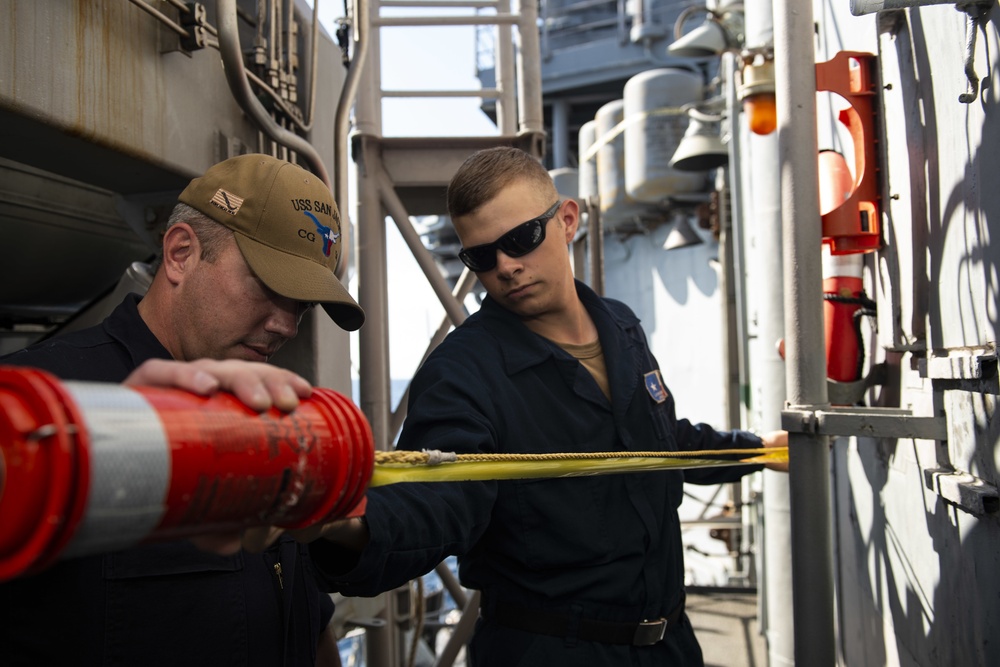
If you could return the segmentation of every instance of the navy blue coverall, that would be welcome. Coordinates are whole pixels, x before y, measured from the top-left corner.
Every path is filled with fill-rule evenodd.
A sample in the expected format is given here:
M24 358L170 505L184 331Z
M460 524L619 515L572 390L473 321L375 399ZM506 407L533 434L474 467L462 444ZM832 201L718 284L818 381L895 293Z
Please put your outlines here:
M187 541L143 546L108 554L64 560L35 575L0 584L0 666L166 666L191 665L275 667L304 667L314 665L319 634L333 613L332 600L316 586L307 547L285 537L263 553L222 556L201 551ZM67 380L119 382L146 359L171 357L138 315L138 295L129 295L101 325L44 342L0 359L0 364L41 368ZM281 564L281 582L273 566Z
M427 572L447 556L458 553L462 585L482 591L482 613L471 645L474 667L553 666L702 665L701 652L686 615L657 644L642 647L596 642L579 636L555 637L502 626L491 617L499 604L558 612L574 618L630 622L667 616L683 599L683 554L678 513L684 481L706 484L734 481L757 465L571 478L440 484L398 484L369 490L367 516L371 540L354 569L336 576L335 588L349 595L373 595ZM531 331L516 317L490 299L435 350L415 376L399 448L460 452L519 453L684 450L761 447L760 439L747 432L722 432L675 417L673 398L665 387L636 315L623 303L601 298L579 282L578 293L597 327L607 366L611 403L582 364L556 345ZM323 559L321 546L312 553L319 567L331 567L337 561Z

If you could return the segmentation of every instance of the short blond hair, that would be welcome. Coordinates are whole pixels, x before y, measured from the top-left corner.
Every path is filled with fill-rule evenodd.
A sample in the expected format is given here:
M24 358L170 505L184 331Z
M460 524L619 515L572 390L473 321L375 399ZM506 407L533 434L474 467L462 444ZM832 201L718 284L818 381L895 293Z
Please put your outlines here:
M499 192L515 181L526 180L536 184L540 192L550 199L556 199L558 194L551 177L541 162L525 151L511 147L496 147L478 151L465 160L449 184L447 191L447 203L449 215L454 219L472 213L497 196Z

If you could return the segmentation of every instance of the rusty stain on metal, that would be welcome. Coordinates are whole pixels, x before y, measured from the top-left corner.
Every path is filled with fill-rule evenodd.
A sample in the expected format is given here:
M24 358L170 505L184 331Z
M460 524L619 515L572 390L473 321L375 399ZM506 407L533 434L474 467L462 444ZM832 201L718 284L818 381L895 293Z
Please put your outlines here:
M146 92L147 77L144 73L159 74L159 67L148 68L145 56L156 43L155 27L126 2L85 2L76 4L75 29L75 44L66 50L75 58L75 91L76 108L67 130L74 135L118 146L146 146L143 134L144 129L157 127L156 123L145 117L147 105Z

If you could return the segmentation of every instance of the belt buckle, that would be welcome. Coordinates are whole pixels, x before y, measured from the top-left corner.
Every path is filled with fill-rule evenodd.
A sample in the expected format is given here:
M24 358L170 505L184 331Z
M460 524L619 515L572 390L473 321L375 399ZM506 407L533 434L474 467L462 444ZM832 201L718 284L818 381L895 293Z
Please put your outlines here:
M658 619L646 620L639 623L634 634L632 644L635 646L647 646L655 644L663 639L668 623L667 619L662 617Z

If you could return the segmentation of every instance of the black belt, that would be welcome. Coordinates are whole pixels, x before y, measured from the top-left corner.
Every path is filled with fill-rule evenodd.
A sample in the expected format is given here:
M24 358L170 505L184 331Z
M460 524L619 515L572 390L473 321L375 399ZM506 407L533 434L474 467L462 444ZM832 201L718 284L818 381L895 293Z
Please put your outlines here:
M667 629L677 624L684 609L684 600L682 596L681 602L665 617L628 623L604 621L582 618L570 613L550 611L499 602L492 613L486 615L486 619L510 628L551 636L612 644L621 644L637 646L650 646L662 640Z

